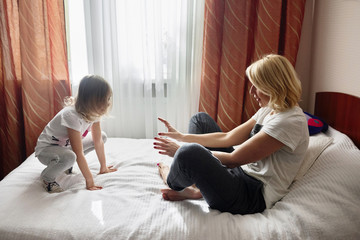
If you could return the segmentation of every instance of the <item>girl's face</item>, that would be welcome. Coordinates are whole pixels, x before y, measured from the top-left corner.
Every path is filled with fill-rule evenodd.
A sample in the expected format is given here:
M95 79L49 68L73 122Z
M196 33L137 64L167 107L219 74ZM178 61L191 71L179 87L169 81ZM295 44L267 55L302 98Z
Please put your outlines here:
M99 111L100 114L103 115L108 111L108 109L111 105L111 96L108 97L107 105L100 108Z
M252 84L251 85L250 91L250 95L252 95L258 103L260 107L266 107L270 100L270 96L268 95L267 95L258 89Z

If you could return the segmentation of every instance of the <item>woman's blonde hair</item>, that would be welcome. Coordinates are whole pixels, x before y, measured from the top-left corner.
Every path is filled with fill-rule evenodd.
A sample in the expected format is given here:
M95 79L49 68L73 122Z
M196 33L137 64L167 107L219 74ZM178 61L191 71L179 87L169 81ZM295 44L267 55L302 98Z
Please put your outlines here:
M69 97L65 99L65 105L74 105L77 112L82 115L85 120L90 122L99 119L100 117L108 112L112 104L112 90L108 82L103 78L97 75L88 75L83 77L79 84L78 93L76 97L77 98Z
M269 96L270 98L268 106L276 111L280 112L296 106L300 100L302 91L300 80L298 78L294 68L290 62L285 57L274 54L269 54L249 66L246 70L246 75L254 86L265 94Z

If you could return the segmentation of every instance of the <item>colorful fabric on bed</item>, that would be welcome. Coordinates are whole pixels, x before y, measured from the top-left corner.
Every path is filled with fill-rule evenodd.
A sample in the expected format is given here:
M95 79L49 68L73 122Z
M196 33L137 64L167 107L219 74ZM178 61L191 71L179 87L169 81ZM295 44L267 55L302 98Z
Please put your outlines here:
M305 115L307 119L308 127L309 132L310 136L323 132L325 133L328 129L328 124L323 120L318 117L315 116L310 114L311 113L304 112Z

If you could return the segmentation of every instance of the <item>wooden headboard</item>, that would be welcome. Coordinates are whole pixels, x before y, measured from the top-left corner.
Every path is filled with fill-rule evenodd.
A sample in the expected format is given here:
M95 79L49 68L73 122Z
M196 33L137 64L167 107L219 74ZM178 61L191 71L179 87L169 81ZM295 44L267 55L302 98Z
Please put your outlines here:
M343 133L349 136L358 148L360 149L360 98L358 97L342 93L332 92L316 92L315 108L314 115L319 117L329 124L330 126Z

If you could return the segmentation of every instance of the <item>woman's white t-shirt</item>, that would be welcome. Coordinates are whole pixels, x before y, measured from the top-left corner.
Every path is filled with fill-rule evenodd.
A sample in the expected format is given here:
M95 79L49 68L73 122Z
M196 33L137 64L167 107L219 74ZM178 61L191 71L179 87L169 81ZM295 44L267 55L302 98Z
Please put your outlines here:
M35 148L35 156L38 156L39 154L45 147L52 146L70 147L70 143L68 133L68 128L78 131L82 136L84 138L90 130L93 122L88 122L82 118L82 116L75 110L74 106L67 106L57 113L55 117L47 124L37 140L37 144Z
M265 107L258 110L258 112L252 117L256 122L258 124L262 125L261 131L262 131L286 145L279 150L267 157L259 161L242 166L243 170L248 174L263 182L263 194L266 205L267 208L271 208L275 203L288 193L289 187L293 181L301 165L308 147L309 139L309 135L306 117L300 107L295 107L283 112L271 114L272 108Z

